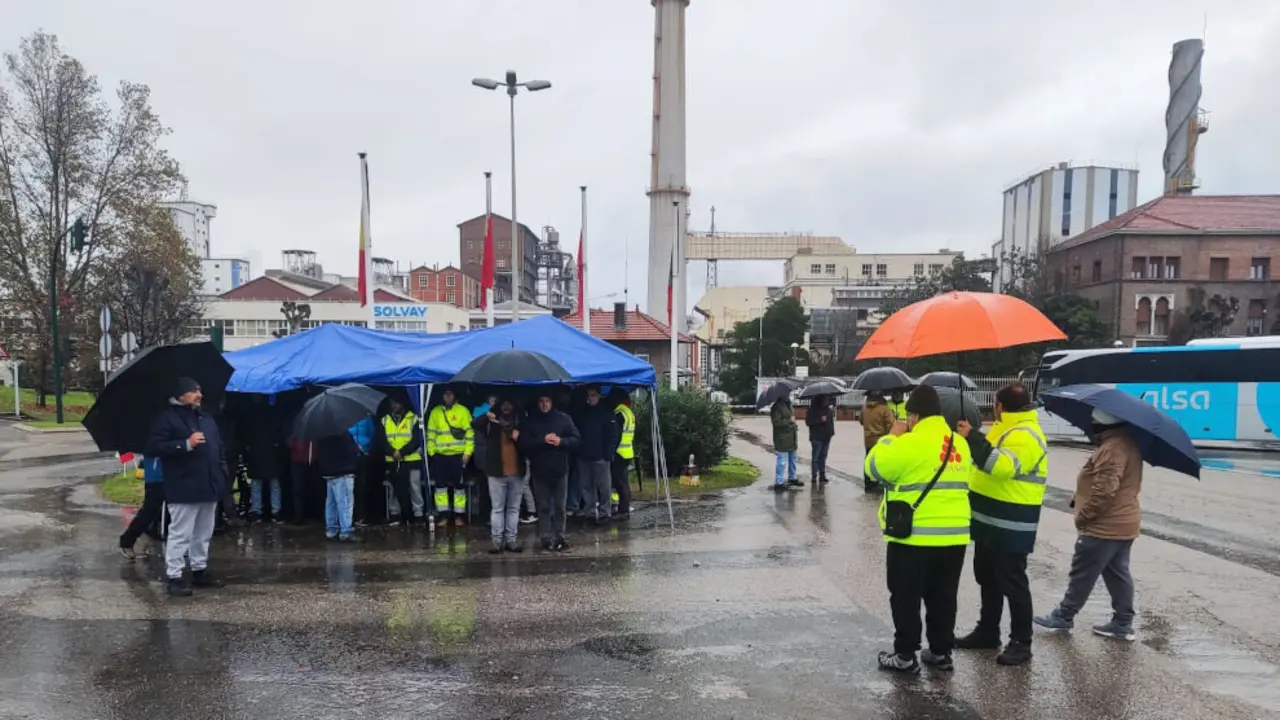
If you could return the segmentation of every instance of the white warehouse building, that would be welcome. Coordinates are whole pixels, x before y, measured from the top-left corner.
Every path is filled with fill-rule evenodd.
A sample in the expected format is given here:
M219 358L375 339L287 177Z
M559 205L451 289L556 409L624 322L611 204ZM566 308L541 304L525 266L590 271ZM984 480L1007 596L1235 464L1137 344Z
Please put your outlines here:
M1025 257L1036 257L1066 240L1136 207L1138 195L1138 169L1133 166L1062 163L1032 174L1004 190L1001 237L992 247L992 257L998 261L1014 252ZM995 278L996 292L1009 280L1010 268L1002 265Z

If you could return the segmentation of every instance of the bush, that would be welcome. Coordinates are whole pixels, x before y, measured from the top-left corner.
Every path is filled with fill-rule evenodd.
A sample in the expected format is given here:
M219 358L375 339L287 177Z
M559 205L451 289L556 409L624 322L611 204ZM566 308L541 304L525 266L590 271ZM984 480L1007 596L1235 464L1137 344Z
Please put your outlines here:
M659 425L666 454L667 467L670 474L677 475L692 453L700 468L711 468L722 463L727 456L729 441L729 421L723 405L714 401L704 392L688 389L675 392L665 388L658 391ZM637 422L635 444L637 460L647 475L655 477L651 436L651 405L646 398L636 403L635 411Z

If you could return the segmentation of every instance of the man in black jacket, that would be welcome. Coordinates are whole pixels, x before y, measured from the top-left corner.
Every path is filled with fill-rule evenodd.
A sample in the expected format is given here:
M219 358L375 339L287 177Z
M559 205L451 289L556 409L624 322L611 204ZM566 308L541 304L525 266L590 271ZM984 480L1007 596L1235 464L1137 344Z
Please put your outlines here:
M325 509L326 537L344 542L358 542L353 526L354 484L359 462L359 449L351 435L346 431L341 434L321 439L316 445L316 464L319 473L326 483L326 504Z
M586 516L593 516L597 524L607 523L612 515L610 463L616 452L619 440L619 433L614 413L600 402L601 398L599 387L587 387L587 405L581 412L577 423L581 436L577 454L580 483L585 501L583 511Z
M180 378L168 407L161 411L151 424L145 456L160 458L166 500L171 519L165 549L169 595L174 596L192 595L191 587L220 587L221 583L207 571L208 552L215 525L218 503L228 478L221 437L215 421L201 411L202 394L199 384L190 378ZM189 584L183 577L188 556L192 573Z
M533 488L538 510L538 530L542 540L542 547L547 550L566 551L569 547L564 538L568 474L571 454L579 445L580 436L570 417L565 413L555 408L550 392L542 391L537 400L537 407L531 412L519 435L519 446L529 460Z

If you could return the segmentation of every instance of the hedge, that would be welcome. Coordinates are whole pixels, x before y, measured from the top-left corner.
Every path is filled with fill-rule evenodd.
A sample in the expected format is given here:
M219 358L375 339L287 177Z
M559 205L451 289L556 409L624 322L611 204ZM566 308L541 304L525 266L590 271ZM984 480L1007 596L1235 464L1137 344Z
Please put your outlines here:
M667 467L670 474L677 475L692 453L700 468L711 468L723 462L727 456L729 443L729 420L722 404L712 401L706 392L686 389L674 391L665 388L658 391L660 429L666 454ZM636 403L637 427L635 441L637 460L648 476L654 476L651 436L651 406L647 399Z

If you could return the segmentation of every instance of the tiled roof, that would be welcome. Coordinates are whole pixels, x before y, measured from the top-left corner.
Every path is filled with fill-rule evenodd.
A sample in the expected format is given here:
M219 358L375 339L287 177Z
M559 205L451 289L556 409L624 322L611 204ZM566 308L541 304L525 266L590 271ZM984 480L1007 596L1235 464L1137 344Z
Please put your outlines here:
M659 341L670 339L670 326L638 310L626 310L626 329L622 331L615 330L613 310L609 309L593 309L590 314L591 326L591 335L606 341ZM582 329L582 317L579 313L563 317L564 322L578 329ZM695 342L694 336L681 333L679 342L691 344Z
M1184 234L1189 233L1238 232L1280 233L1280 195L1250 195L1190 196L1184 195L1159 197L1067 240L1052 250L1077 246L1112 234L1128 232Z
M307 299L307 295L286 284L268 276L261 276L222 294L217 297L229 300L300 301Z

